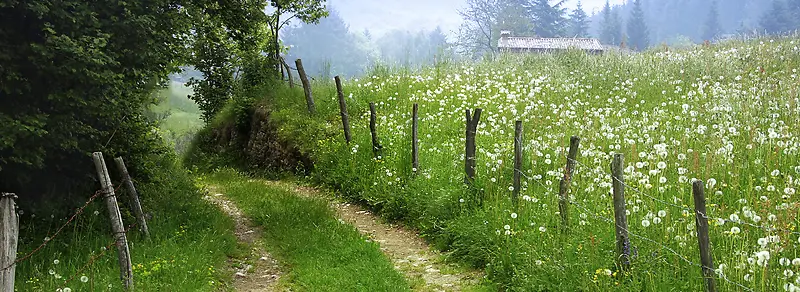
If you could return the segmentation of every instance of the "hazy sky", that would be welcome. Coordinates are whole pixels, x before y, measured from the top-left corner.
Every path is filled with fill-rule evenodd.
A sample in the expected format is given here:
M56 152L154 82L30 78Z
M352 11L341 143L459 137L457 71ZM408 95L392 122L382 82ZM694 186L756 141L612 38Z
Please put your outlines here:
M440 25L445 32L456 31L462 20L457 11L465 6L466 0L329 0L328 5L338 10L346 22L350 24L351 31L361 32L368 28L373 35L377 36L394 29L417 31L421 29L431 30ZM593 11L599 12L606 0L581 0L584 9L590 16ZM571 11L579 0L567 0L566 5ZM625 0L609 0L613 4L622 4Z

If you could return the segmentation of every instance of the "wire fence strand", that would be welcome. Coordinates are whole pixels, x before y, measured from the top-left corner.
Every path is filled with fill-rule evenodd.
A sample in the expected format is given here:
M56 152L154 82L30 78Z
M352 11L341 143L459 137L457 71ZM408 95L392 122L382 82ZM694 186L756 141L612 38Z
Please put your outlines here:
M35 254L41 251L46 245L52 241L69 225L80 215L81 215L90 204L104 193L103 190L98 190L90 197L84 205L77 209L75 213L51 235L46 237L43 243L42 243L30 252L19 258L9 265L1 269L0 271L4 271L9 269L20 263L29 259ZM123 184L119 184L114 191L115 194Z
M764 230L768 232L780 232L789 234L800 235L800 232L781 229L774 227L753 224L742 220L734 220L718 217L713 217L703 213L700 213L703 218L726 223L732 223ZM655 201L685 211L693 212L695 211L685 206L678 205L655 197L644 192L635 187L628 185L622 180L620 180L612 176L612 179L622 184L627 189L629 189L638 194ZM573 160L563 154L561 155L581 166L591 169L594 169L577 160Z
M69 278L62 284L66 286L87 268L92 265L109 250L110 250L112 246L116 244L116 238L112 239L106 246L102 247L100 253L92 256L87 263L82 266ZM127 234L132 228L136 226L136 222L128 226L122 233Z

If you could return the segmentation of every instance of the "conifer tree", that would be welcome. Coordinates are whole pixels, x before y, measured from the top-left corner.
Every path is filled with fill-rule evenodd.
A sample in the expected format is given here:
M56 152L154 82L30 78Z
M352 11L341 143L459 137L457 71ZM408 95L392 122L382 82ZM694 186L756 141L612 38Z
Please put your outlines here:
M588 17L584 10L583 11L582 3L579 1L576 8L572 12L570 15L570 27L569 36L582 38L589 37L589 28Z
M627 29L630 47L637 50L645 50L649 45L649 30L648 30L642 5L642 0L635 0L633 9L631 13L630 19L628 22Z
M538 37L557 37L562 36L567 32L564 30L566 22L566 8L563 8L564 1L560 1L555 4L550 5L550 0L534 0L531 2L530 13L534 21L534 31Z
M718 4L717 0L712 0L710 10L705 23L703 33L703 40L711 41L718 37L722 32L721 26L719 22Z
M774 0L772 4L772 8L763 15L760 22L761 29L762 29L769 34L777 34L791 30L793 22L794 22L785 2L781 0Z
M602 43L609 45L620 45L623 40L621 26L622 28L621 20L618 11L613 9L612 8L607 0L602 12L603 16L600 29L600 39Z

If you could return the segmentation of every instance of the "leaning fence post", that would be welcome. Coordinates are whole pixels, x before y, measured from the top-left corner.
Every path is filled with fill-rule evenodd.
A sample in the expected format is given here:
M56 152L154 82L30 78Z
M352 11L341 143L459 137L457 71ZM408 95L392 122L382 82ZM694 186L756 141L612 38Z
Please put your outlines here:
M415 174L419 169L419 159L418 130L418 104L414 102L412 113L412 170Z
M559 185L559 212L561 216L563 228L568 228L568 208L569 198L568 192L572 179L573 172L576 165L576 162L580 140L580 138L576 136L572 136L570 140L570 146L564 173Z
M513 181L512 202L515 209L518 205L519 195L521 186L522 148L522 133L523 129L522 121L515 121L514 150L514 170Z
M0 236L0 270L0 286L0 291L14 291L15 273L15 264L17 251L19 226L18 225L18 215L15 203L16 195L12 193L2 193L0 197L0 232L3 232Z
M138 193L135 187L122 157L117 157L115 160L116 165L129 192L130 203L134 213L137 219L137 224L145 237L149 237L149 232L141 204L139 198Z
M281 62L283 66L283 70L285 70L287 74L288 78L289 86L290 88L294 88L294 81L293 77L292 72L289 66L286 62L284 58L281 58Z
M303 87L309 113L314 114L316 109L315 110L315 105L312 94L310 82L309 81L303 66L301 59L297 59L295 62Z
M345 99L343 92L341 80L339 76L335 76L335 82L337 90L338 99L339 101L340 113L342 121L344 134L346 141L349 144L351 141L351 137L350 128L347 109Z
M708 292L715 292L716 290L714 266L710 245L708 220L705 202L704 187L704 183L700 180L693 181L693 193L695 208L697 235L699 245L703 274L706 284Z
M612 172L613 200L615 219L616 250L617 264L621 267L623 271L628 271L630 264L630 241L628 233L628 226L626 210L626 205L624 193L624 162L622 154L614 154L613 161L611 167Z
M380 143L377 134L377 115L374 101L369 103L370 113L370 129L372 140L372 145L374 157L377 158L381 155L381 149L384 147Z
M126 289L133 290L133 274L129 248L121 214L117 202L116 197L102 152L94 152L93 159L105 198L107 206L118 253L118 260L120 267L120 278L123 282Z
M470 110L466 109L466 132L465 155L465 184L472 185L475 176L476 156L476 149L475 138L482 109L479 108L474 110L474 115L470 115Z

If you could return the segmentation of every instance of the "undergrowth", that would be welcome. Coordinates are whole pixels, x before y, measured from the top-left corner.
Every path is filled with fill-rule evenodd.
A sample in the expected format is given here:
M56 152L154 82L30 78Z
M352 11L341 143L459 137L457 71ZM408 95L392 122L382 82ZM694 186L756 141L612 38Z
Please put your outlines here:
M151 157L158 177L150 181L136 184L148 222L151 237L147 239L134 227L127 232L132 256L134 287L137 291L216 291L225 290L231 275L221 268L230 253L237 253L236 240L232 233L233 222L212 205L201 198L205 195L186 171L177 167L173 155ZM90 203L86 210L36 254L18 264L16 270L16 291L121 291L120 270L113 240L105 203L102 196ZM64 224L68 218L44 216L21 210L19 256L27 254L37 247L60 226ZM127 206L128 199L125 189L121 188L116 194L122 211L124 224L129 227L135 220ZM105 157L110 170L114 168L112 158ZM119 178L112 172L112 180L117 187Z

